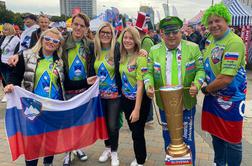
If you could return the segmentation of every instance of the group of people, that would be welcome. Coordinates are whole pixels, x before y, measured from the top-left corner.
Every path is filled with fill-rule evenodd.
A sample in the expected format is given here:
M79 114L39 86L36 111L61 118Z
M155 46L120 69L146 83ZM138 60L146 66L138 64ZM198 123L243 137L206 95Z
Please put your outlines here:
M111 23L103 23L97 31L93 40L89 40L86 35L89 27L89 18L84 14L80 13L73 16L72 21L72 32L63 35L57 28L48 28L48 17L44 16L39 17L39 29L35 23L35 18L30 15L24 21L27 27L20 39L14 36L13 27L9 24L4 25L4 33L5 37L1 45L1 71L6 85L4 89L5 93L12 93L14 85L22 86L29 91L41 96L57 100L67 100L85 91L99 78L99 87L102 105L108 131L109 139L105 141L105 148L98 160L104 162L111 158L111 166L116 166L120 164L117 151L119 135L121 111L123 111L127 122L132 134L133 146L135 155L135 159L131 162L130 166L143 166L146 160L147 154L144 132L145 124L151 111L151 100L155 96L161 119L163 123L167 122L164 111L164 107L158 89L164 86L176 86L180 85L184 86L183 101L183 110L184 132L183 136L185 143L190 147L194 166L196 158L195 154L194 123L196 96L200 90L205 94L202 117L202 128L212 135L214 151L214 163L218 166L237 166L241 164L242 156L242 146L241 142L242 132L235 132L236 130L242 131L242 123L235 123L235 121L242 120L242 112L244 112L244 104L246 89L245 54L245 48L242 40L230 30L228 26L232 17L227 8L222 4L217 4L208 8L203 17L202 23L208 28L210 34L205 43L205 48L201 52L197 44L182 39L181 29L184 23L176 16L168 16L160 21L159 27L162 41L155 45L139 27L126 27L117 40ZM80 160L88 160L84 150L78 149L72 152L66 152L63 163L64 166L71 166L71 153L75 154ZM164 150L170 145L169 130L163 126ZM52 166L54 156L46 156L43 162L45 166ZM37 166L38 159L25 162L27 166ZM223 131L217 131L211 126L218 126Z

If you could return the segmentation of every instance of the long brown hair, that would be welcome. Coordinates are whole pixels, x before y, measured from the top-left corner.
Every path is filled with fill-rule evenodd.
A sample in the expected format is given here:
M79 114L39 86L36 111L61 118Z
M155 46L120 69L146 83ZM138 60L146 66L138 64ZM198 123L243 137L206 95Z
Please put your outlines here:
M136 59L138 55L138 53L141 48L141 42L140 35L137 29L133 27L127 27L123 32L122 36L120 49L121 55L121 59L120 63L122 63L126 60L127 56L127 51L124 46L123 41L124 36L126 32L128 32L132 34L133 39L135 43L134 52L134 56L133 54L130 60L129 59L129 64L132 65L136 64Z

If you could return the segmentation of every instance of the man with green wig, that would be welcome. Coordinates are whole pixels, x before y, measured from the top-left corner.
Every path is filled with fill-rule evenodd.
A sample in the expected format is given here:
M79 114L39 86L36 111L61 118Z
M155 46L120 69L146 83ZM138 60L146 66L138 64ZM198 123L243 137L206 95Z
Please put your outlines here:
M205 74L203 66L203 58L197 44L184 40L182 40L182 33L180 29L182 28L183 24L182 20L177 17L173 16L168 16L160 21L160 31L163 41L160 43L152 47L151 48L148 58L148 71L144 78L145 88L149 97L152 98L155 92L156 102L159 108L160 117L163 124L167 123L164 110L164 107L160 97L159 88L166 86L181 86L185 87L183 95L183 118L184 130L183 137L184 141L190 148L192 156L192 162L195 166L195 153L194 130L194 117L196 110L195 106L196 104L196 96L201 87L203 82L205 78ZM171 141L170 136L170 132L168 131L166 125L163 128L163 134L165 149L166 150ZM166 164L168 164L169 157L167 154L166 159Z
M217 166L238 166L241 164L242 156L242 131L243 117L245 105L246 85L245 56L245 47L241 38L232 32L228 26L231 21L231 14L223 3L217 4L207 9L202 19L203 24L206 26L211 33L207 40L208 46L203 50L204 58L204 67L206 74L206 78L207 86L203 87L202 91L205 95L203 106L202 119L202 129L208 132L212 135L212 142L214 150L214 161Z

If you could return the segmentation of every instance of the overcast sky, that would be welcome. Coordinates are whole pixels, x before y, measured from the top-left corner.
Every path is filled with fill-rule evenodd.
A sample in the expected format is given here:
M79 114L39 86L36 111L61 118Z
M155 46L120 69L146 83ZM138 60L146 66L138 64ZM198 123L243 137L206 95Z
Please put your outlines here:
M105 8L112 7L110 6L117 7L121 13L126 13L131 16L136 17L137 13L139 9L140 5L147 5L152 6L156 15L156 11L159 11L161 18L165 16L163 11L162 4L167 2L167 0L97 0L97 9L98 13L105 10ZM38 14L41 10L45 13L53 15L59 15L60 13L59 0L5 0L7 8L17 12L30 12ZM184 18L189 19L193 17L195 15L201 10L203 10L207 8L211 5L212 0L169 0L169 5L171 6L175 6L177 10L179 17L183 19ZM219 2L222 0L216 0L213 2Z

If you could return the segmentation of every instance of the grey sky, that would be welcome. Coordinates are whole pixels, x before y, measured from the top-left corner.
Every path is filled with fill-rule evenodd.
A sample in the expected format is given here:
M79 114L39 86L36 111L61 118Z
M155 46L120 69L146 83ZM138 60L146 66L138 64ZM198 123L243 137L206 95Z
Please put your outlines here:
M99 13L109 7L113 6L118 8L121 13L126 13L131 16L135 17L140 5L148 5L153 7L155 11L155 15L157 10L158 11L160 12L161 18L165 15L164 14L162 7L162 3L164 3L168 1L166 0L97 0L97 7L98 13ZM59 0L5 0L7 8L17 12L27 12L38 13L42 11L48 14L55 15L59 15L60 11L59 2ZM178 12L179 17L189 19L191 18L199 12L199 10L203 10L210 6L212 0L169 0L169 4L176 7ZM215 0L215 2L219 2L222 0Z

